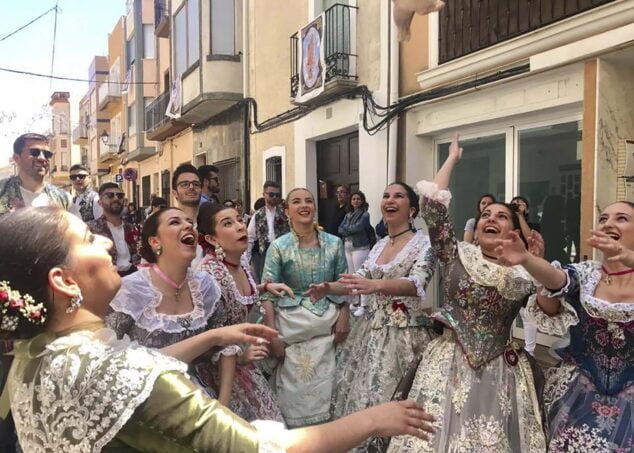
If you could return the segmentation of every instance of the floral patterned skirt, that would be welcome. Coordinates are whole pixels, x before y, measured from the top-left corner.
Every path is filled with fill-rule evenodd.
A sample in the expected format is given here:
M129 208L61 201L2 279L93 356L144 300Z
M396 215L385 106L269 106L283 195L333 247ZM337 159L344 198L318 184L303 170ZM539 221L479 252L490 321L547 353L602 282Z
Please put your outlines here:
M372 320L359 319L354 325L348 339L337 351L336 385L333 400L333 414L335 419L349 414L390 400L397 385L415 358L421 353L432 338L429 329L422 327L399 328L395 327L385 327L378 329L371 327Z
M447 328L442 337L433 340L424 352L409 398L418 402L436 418L436 433L431 436L430 441L424 441L411 436L401 436L391 439L388 451L393 453L410 452L483 452L497 453L526 452L546 452L546 441L531 366L523 352L515 366L508 365L502 355L476 370L470 367L452 330Z
M549 452L585 451L590 452L634 452L634 422L632 418L634 405L634 384L627 387L618 394L610 396L598 392L592 381L573 364L565 363L546 372L546 385L544 393L544 403L549 422Z

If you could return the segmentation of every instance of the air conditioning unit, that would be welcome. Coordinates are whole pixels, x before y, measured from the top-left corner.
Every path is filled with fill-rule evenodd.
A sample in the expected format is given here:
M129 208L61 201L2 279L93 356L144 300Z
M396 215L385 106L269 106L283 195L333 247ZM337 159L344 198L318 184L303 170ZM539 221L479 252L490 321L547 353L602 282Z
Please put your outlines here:
M618 175L617 190L617 200L621 200L634 201L634 140L623 139L618 141L617 148L617 171Z

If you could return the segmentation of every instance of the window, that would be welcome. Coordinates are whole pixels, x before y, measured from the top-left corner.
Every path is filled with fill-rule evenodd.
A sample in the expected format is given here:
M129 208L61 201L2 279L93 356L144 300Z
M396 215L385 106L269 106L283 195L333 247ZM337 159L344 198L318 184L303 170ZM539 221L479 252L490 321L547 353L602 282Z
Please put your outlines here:
M235 0L211 0L211 53L214 55L235 55Z
M155 58L155 44L154 29L154 25L149 25L143 24L143 50L144 54L143 57L148 59Z
M65 139L61 139L60 142L60 147L63 148L67 148L68 146L68 141Z
M128 130L129 136L135 135L136 133L136 113L134 108L136 104L132 104L132 105L128 107Z
M152 103L153 99L153 98L148 97L144 97L144 112L147 112L148 110L149 105ZM143 116L144 120L144 131L148 130L147 115L144 114Z
M198 0L188 0L186 4L178 11L174 18L174 51L175 71L178 77L180 76L199 59L199 21Z
M265 160L266 172L266 180L274 181L281 185L282 183L282 158L279 156L274 156L269 158Z
M161 174L161 197L169 201L170 199L170 183L171 185L170 176L170 171L168 170L163 170Z
M150 204L150 197L151 189L150 185L151 183L151 179L150 175L147 175L142 177L142 183L141 181L142 189L142 196L143 206L149 206Z
M152 175L152 180L153 188L152 193L157 194L159 193L159 173L157 172Z
M128 71L134 62L135 60L135 47L134 36L132 36L126 43L126 71Z

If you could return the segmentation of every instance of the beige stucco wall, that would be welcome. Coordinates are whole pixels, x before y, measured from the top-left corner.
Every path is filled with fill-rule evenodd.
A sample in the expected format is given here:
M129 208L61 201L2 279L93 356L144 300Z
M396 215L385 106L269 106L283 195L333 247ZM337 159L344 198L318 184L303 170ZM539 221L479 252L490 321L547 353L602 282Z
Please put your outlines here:
M400 55L399 68L399 92L400 96L405 96L420 91L421 87L417 80L416 74L428 68L429 53L428 20L428 16L415 15L410 27L411 35L409 41L401 42L399 48Z
M165 92L169 87L165 86L164 74L170 69L170 40L165 38L158 38L157 42L158 44L158 51L157 53L158 59L157 63L158 67L158 71L159 93Z
M249 47L248 51L249 65L248 70L249 84L247 96L253 96L258 102L258 119L262 121L295 107L290 101L290 61L289 42L290 36L309 20L307 0L269 0L265 2L258 0L249 0ZM250 161L251 203L261 196L263 181L264 151L277 146L284 147L285 173L284 180L292 182L294 178L294 141L293 124L290 123L268 131L251 135L250 140L251 157ZM285 186L285 191L290 188Z
M368 86L371 91L375 91L379 89L380 79L381 21L388 20L388 17L381 17L381 6L380 1L372 0L358 0L357 21L357 68L359 79L359 84Z

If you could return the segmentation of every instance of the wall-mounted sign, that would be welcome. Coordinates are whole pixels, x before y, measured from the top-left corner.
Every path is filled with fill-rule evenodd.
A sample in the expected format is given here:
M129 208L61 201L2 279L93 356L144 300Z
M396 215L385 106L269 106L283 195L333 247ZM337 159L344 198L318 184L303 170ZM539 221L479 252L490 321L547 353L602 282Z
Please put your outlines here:
M123 173L123 177L128 181L136 181L137 177L137 172L135 169L131 168L126 168Z
M115 174L114 179L115 183L120 184L123 182L123 175L119 173L117 174Z

